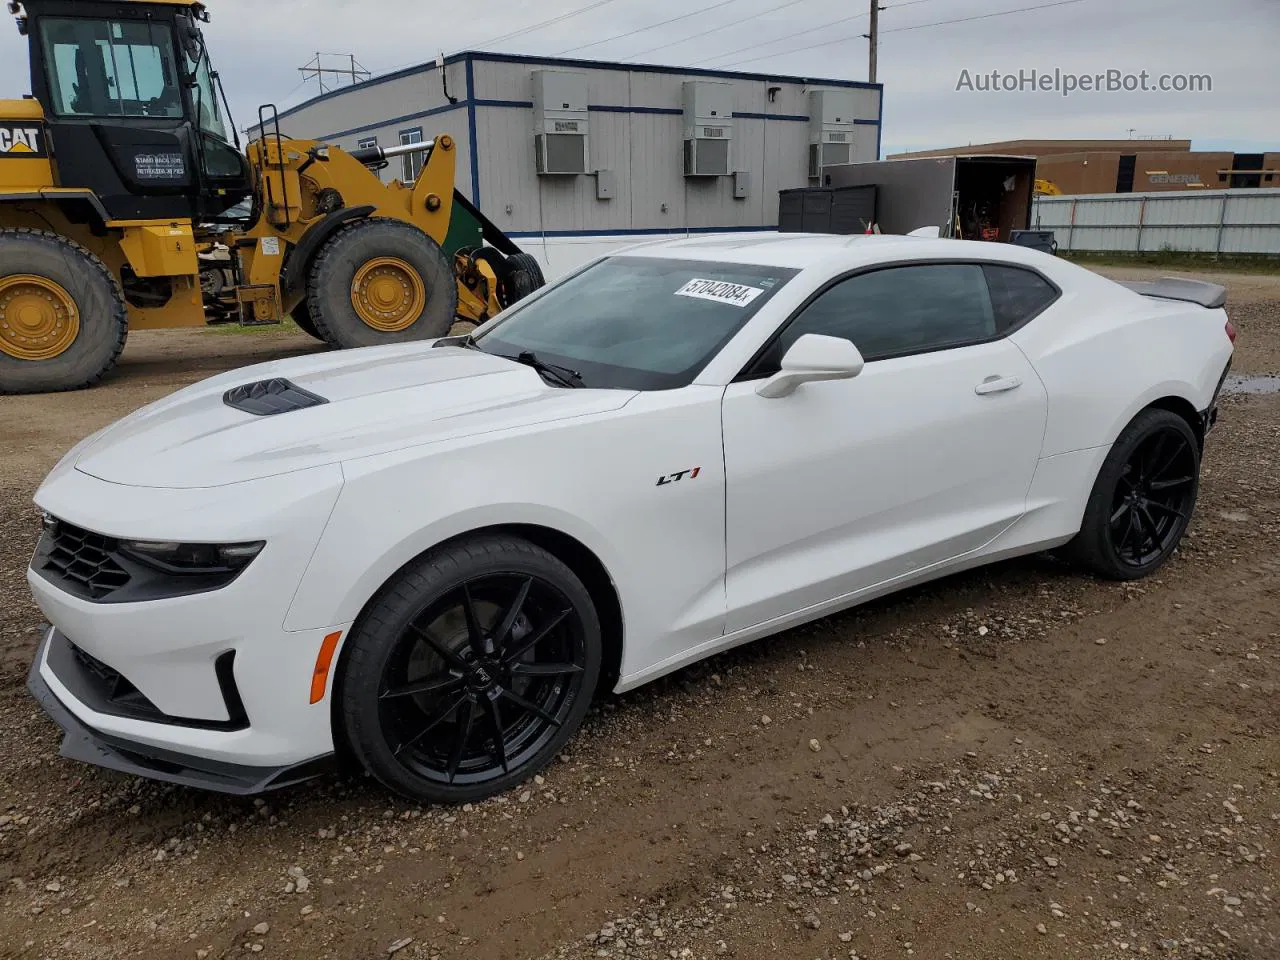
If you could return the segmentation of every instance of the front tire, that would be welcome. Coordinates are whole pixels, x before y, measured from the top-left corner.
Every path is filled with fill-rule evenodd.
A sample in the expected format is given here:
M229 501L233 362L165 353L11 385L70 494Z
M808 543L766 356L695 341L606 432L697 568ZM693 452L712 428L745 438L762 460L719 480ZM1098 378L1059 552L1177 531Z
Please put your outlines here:
M1067 555L1098 575L1113 580L1132 580L1147 576L1164 564L1176 549L1190 521L1197 497L1200 467L1200 443L1193 430L1183 418L1165 409L1151 408L1143 411L1123 430L1104 461L1087 504L1080 533L1066 548Z
M307 313L321 339L337 347L349 348L436 338L447 334L456 316L458 297L457 284L451 264L434 240L412 224L384 218L366 218L342 227L319 251L308 274Z
M36 393L80 389L96 383L115 365L127 337L128 313L119 285L102 261L83 247L53 232L24 229L0 230L0 340L0 394Z
M530 777L554 757L582 723L599 675L602 656L601 628L591 596L577 576L556 557L530 542L511 536L485 536L450 544L430 552L399 573L375 599L348 639L343 670L335 691L342 727L352 754L382 785L418 802L469 802L500 793Z
M327 342L319 332L311 315L307 302L303 300L292 310L290 315L296 326L310 336L323 342Z

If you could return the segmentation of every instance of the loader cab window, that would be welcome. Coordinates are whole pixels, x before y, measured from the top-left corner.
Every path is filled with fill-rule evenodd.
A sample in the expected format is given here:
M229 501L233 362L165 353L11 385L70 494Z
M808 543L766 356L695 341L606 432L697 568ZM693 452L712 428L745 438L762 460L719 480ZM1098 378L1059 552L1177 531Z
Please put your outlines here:
M53 112L61 116L157 118L181 119L184 112L171 33L167 26L148 22L57 18L41 18L40 27Z
M186 72L192 82L192 97L200 130L222 141L230 141L230 136L220 97L220 91L216 83L202 35L192 21L181 17L176 20L183 49Z
M243 179L248 175L238 144L233 148L230 142L230 117L226 115L222 90L217 75L212 69L202 33L190 17L180 16L175 19L175 23L196 124L200 132L199 159L205 175L215 180Z

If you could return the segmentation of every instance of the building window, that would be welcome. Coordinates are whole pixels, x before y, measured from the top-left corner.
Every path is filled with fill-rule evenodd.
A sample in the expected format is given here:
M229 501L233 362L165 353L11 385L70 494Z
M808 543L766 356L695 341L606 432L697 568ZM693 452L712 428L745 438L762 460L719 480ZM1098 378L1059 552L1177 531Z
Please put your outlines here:
M363 149L372 148L378 146L378 142L376 137L371 137L369 138L362 138L357 141L357 149Z
M408 183L416 180L424 165L426 155L424 150L403 155L401 159L402 163L402 181ZM399 140L401 144L413 144L422 143L424 139L421 126L399 131Z

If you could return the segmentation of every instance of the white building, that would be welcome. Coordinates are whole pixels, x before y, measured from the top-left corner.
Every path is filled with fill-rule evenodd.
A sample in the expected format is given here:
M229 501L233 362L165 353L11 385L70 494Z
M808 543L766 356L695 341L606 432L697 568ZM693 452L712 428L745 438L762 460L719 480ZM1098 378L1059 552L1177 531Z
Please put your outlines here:
M621 240L673 233L776 230L779 190L819 184L824 165L879 159L882 85L862 82L475 52L465 52L320 95L280 113L282 132L293 137L324 140L350 149L375 143L386 146L450 134L458 144L458 188L494 222L538 254L536 239L596 245L604 238ZM382 176L412 179L417 171L413 157L396 158Z

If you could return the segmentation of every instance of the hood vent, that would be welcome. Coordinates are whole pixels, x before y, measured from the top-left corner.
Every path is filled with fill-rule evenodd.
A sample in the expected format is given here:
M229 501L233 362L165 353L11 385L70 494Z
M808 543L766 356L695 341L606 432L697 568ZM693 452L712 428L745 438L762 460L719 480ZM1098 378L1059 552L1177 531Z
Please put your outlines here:
M286 378L274 378L242 385L227 391L223 396L224 403L233 408L258 416L269 416L320 405L327 403L327 399L298 386Z

